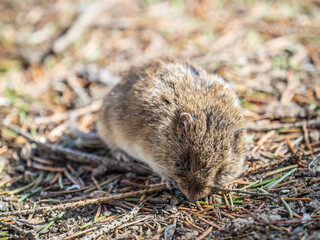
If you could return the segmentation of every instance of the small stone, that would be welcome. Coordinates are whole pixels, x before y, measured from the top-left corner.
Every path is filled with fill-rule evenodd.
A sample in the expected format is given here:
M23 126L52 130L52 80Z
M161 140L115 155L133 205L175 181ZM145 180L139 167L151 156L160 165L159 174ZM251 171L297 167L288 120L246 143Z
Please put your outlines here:
M312 132L309 134L311 142L313 143L319 141L320 137L320 132L318 131L314 131L316 132Z
M318 232L313 232L309 238L307 239L312 240L319 240L320 238L320 233Z
M165 209L165 210L174 214L178 212L177 207L175 206L167 206Z
M42 197L46 197L48 194L49 193L45 191L41 191L40 194Z
M194 238L200 234L198 232L194 230L195 231L189 232L187 232L184 237L186 237L183 239L196 239Z
M131 226L131 229L135 231L139 231L139 226Z
M73 197L72 194L66 194L65 197L67 199L71 199Z
M308 203L309 207L311 207L311 210L314 211L320 208L320 201L318 200L314 200Z
M174 224L170 225L165 228L164 236L165 240L172 240L175 232L176 225Z
M281 216L276 214L271 214L266 218L271 222L272 222L276 221L281 220Z
M97 198L103 197L109 194L105 191L99 190L97 190L93 192L90 194L90 197Z
M112 212L107 210L103 212L103 216L106 216L107 217L112 215Z
M129 173L131 172L125 174L126 179L127 178L136 178L137 175L134 173Z
M8 211L8 203L6 202L0 201L0 212L3 212Z
M302 218L299 220L311 220L311 218L310 214L303 214Z
M222 203L222 199L220 198L215 198L215 203L218 204Z

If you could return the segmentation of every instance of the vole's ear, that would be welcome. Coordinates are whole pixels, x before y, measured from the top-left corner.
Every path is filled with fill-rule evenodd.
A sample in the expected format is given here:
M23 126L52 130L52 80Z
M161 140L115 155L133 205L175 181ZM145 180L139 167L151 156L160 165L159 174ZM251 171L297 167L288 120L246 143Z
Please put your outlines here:
M235 128L231 131L234 133L235 138L237 138L245 133L245 129L243 128L241 128L237 129L239 128Z
M191 124L193 120L193 119L190 113L184 112L182 112L181 114L180 112L179 121L182 126L189 127Z
M246 131L244 128L237 128L233 129L234 143L236 147L238 143L242 141L245 135Z

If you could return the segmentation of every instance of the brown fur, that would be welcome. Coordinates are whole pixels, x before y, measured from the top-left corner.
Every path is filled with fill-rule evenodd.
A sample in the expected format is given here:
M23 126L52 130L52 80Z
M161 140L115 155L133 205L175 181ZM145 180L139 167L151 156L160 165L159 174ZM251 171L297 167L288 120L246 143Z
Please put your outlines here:
M113 88L111 92L107 95L100 113L98 124L98 130L101 137L111 149L119 149L129 154L133 152L141 152L144 159L139 159L146 162L160 175L172 178L177 184L179 188L191 201L207 196L213 186L226 184L240 173L243 163L244 141L243 118L234 92L220 81L215 80L215 76L209 75L199 67L189 62L177 62L173 60L166 59L156 61L140 69L134 69L126 78Z

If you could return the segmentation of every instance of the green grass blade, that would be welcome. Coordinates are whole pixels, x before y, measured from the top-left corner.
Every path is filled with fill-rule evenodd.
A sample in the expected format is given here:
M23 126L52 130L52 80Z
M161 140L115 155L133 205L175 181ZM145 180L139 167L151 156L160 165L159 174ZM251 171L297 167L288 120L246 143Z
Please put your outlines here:
M241 188L238 190L244 190L249 188L253 188L251 187L253 186L258 183L259 183L259 181L255 181L255 182Z
M288 203L282 198L281 199L282 204L283 203L289 214L289 219L292 219L293 217L293 213Z
M58 216L57 216L52 220L42 229L35 235L38 236L42 233L43 233L48 229L58 220L63 216L65 212L64 211L60 213L59 212Z
M83 229L97 222L99 222L104 219L106 219L106 216L102 216L98 218L96 219L98 220L92 221L91 221L79 227L81 229Z
M43 199L41 200L40 201L40 202L45 203L58 202L61 200L57 199Z
M280 178L272 182L271 182L267 185L267 189L270 189L276 186L277 185L289 176L298 169L296 168L294 169L293 169L285 174Z
M36 183L37 179L35 179L35 180L28 184L28 185L12 190L8 192L8 195L13 195L21 192L31 187Z
M20 198L19 197L18 202L24 201L24 200L37 192L43 188L44 187L39 187L37 188L30 193L26 194Z
M266 180L260 183L258 183L251 187L254 188L261 186L266 185L267 185L267 184L276 180L280 178L282 176L277 176L271 179Z

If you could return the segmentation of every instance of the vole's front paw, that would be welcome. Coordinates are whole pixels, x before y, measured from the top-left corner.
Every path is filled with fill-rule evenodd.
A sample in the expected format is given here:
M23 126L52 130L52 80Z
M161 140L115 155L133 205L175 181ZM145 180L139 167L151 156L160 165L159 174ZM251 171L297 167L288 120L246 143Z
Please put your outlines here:
M114 158L119 161L129 162L132 161L131 157L127 155L127 154L122 151L117 149L118 150L111 150L110 153L112 156Z
M166 185L168 189L177 188L177 185L175 180L174 180L170 177L166 175L162 175L161 178L161 183Z

